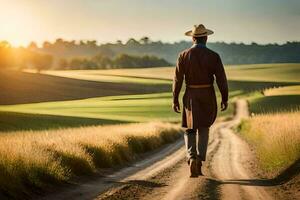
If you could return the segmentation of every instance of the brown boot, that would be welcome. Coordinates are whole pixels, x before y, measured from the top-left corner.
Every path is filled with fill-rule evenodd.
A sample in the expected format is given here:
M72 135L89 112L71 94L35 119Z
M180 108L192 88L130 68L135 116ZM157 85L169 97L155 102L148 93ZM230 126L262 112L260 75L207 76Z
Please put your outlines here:
M197 172L198 176L203 176L202 169L201 170L202 166L202 161L197 159Z
M198 175L197 170L198 172L197 167L197 160L193 158L191 158L189 162L190 170L190 175L191 179L193 177L198 177Z

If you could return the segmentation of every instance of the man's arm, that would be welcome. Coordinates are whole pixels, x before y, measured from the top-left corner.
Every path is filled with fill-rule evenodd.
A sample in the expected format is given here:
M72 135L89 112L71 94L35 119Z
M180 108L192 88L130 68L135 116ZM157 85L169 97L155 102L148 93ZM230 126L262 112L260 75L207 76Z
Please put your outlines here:
M175 75L173 81L173 110L178 113L180 112L180 107L178 97L179 99L179 96L183 81L184 77L184 72L182 62L182 58L181 53L178 58L176 67L175 71Z
M228 86L227 79L223 64L222 63L220 56L217 57L216 69L215 73L217 85L220 91L222 97L221 110L222 111L226 110L228 105Z

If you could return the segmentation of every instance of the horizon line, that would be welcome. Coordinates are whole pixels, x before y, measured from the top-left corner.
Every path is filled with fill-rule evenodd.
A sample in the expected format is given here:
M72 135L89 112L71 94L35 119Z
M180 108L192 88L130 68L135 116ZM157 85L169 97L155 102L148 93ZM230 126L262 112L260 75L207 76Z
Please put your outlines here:
M131 39L138 41L144 37L138 38L129 37L126 41L120 40L115 40L114 42L110 41L106 42L99 42L98 40L94 39L65 39L61 37L57 37L56 39L48 40L44 40L41 42L32 41L27 43L27 45L14 45L9 41L4 39L3 41L1 38L0 42L7 42L11 47L16 48L27 48L31 43L35 43L36 44L38 48L42 48L42 46L44 42L48 42L52 44L56 42L58 39L62 39L63 41L70 42L75 41L75 44L79 44L82 40L83 42L92 41L96 41L96 45L99 46L109 44L117 44L117 41L121 41L123 45L127 45L125 44ZM283 42L275 42L261 43L253 41L249 42L237 41L209 41L206 43L216 43L235 44L240 44L249 45L253 44L262 45L283 45L289 43L295 43L300 42L300 40L287 40ZM171 41L163 40L157 39L159 40L151 40L151 38L147 36L143 36L148 38L150 39L150 43L161 42L167 44L173 44L183 42L191 42L192 44L192 40L184 39Z

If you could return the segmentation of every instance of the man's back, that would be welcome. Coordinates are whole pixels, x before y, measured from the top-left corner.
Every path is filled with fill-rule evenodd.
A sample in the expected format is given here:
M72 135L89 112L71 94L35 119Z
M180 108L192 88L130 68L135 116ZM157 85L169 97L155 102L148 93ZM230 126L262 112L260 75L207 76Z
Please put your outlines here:
M193 45L191 48L187 49L180 54L180 56L182 60L182 67L184 68L185 80L186 84L190 85L209 84L213 84L214 79L213 75L217 73L216 72L222 68L222 64L219 55L213 51L203 46L199 45Z
M223 65L219 55L215 52L209 49L201 44L194 44L191 48L187 49L179 54L178 62L177 63L174 81L173 88L174 97L178 97L179 91L184 78L187 86L192 85L213 85L214 81L214 77L216 77L216 81L222 95L222 101L227 102L228 98L228 91L227 80Z

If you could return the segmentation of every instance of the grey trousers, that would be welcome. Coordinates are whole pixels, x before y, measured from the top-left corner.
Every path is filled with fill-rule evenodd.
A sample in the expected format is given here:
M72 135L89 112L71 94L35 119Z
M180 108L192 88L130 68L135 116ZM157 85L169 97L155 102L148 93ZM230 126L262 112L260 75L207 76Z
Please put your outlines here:
M198 159L205 162L207 149L208 144L209 132L209 127L202 127L196 130L194 129L187 129L184 135L184 137L187 153L187 155L188 163L191 158Z

